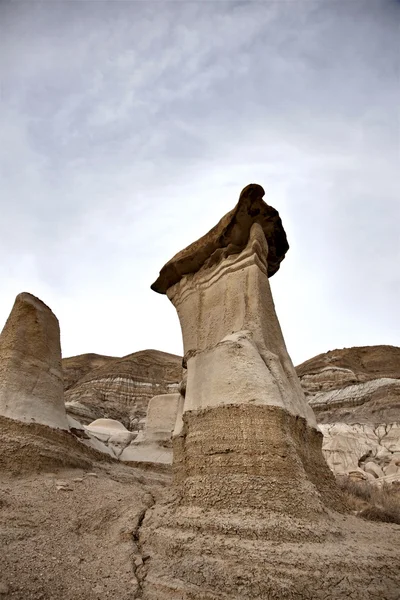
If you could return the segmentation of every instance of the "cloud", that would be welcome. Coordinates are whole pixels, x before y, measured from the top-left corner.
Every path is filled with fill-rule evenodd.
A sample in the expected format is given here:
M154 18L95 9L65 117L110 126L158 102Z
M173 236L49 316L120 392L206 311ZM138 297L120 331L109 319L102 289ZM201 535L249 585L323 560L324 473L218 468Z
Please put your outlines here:
M181 352L178 320L167 300L148 289L163 264L180 249L204 233L233 206L242 187L253 180L267 189L266 199L280 211L292 246L279 274L271 280L278 311L290 352L296 363L328 348L375 343L400 343L397 309L400 300L398 223L399 219L399 65L398 42L399 8L394 2L312 0L301 2L171 2L157 3L125 2L3 3L0 8L0 64L2 87L1 129L3 142L0 153L2 213L0 239L2 254L0 315L5 320L15 295L24 289L42 297L60 317L65 355L89 351L120 355L148 347Z

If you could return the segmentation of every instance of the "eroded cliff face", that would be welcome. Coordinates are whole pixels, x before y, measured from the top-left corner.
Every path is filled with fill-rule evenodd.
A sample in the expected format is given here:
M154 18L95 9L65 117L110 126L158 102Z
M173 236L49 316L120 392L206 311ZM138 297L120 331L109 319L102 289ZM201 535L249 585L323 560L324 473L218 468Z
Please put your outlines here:
M296 369L309 403L315 413L324 437L323 450L326 460L333 471L339 474L348 473L361 478L377 479L389 481L400 479L400 348L382 345L335 350L317 356L300 365Z
M308 400L320 423L331 423L339 421L350 423L371 423L392 422L400 419L400 347L380 345L376 346L356 347L330 351L312 358L298 366L296 370Z
M82 423L87 424L99 418L111 418L119 421L130 430L141 429L141 421L145 418L148 402L153 396L175 392L182 377L182 359L178 356L154 350L145 350L119 358L90 354L64 359L63 364L65 387L65 400L68 413Z
M89 353L85 354L79 355L62 359L62 363L64 382L64 390L67 390L74 386L78 381L90 372L98 368L114 362L119 359L115 357L96 354L94 353Z

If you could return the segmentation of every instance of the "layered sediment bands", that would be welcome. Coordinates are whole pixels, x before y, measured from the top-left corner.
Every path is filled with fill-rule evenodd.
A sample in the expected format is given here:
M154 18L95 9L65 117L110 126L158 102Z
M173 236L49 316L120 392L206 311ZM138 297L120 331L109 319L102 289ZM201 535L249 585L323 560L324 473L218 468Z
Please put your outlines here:
M182 505L236 510L240 508L262 509L303 518L313 518L316 514L325 512L324 505L341 510L343 506L335 481L323 458L321 450L322 434L306 423L305 419L291 415L285 410L274 406L226 405L217 408L185 412L183 419L184 423L182 434L174 439L174 463L175 483L179 485Z
M87 374L93 370L115 361L119 359L115 357L101 355L93 353L86 353L88 354L79 355L62 359L62 363L64 383L64 389L68 390Z
M329 390L348 385L381 378L400 378L400 347L386 345L378 345L338 349L326 352L308 360L295 368L305 390L310 393Z
M150 510L144 522L145 534L141 536L142 552L152 553L152 567L142 584L143 600L342 600L347 597L356 600L398 600L399 543L393 538L394 546L390 549L382 538L382 526L363 522L353 517L342 518L332 517L329 525L315 522L308 528L298 526L296 540L288 540L288 532L294 530L295 524L293 518L286 522L281 515L267 514L237 514L230 518L218 512L199 514L197 518L159 505ZM312 528L314 539L306 537ZM205 522L214 528L206 529ZM277 536L271 535L277 530Z
M368 523L344 512L333 478L321 456L321 436L303 420L275 407L249 406L225 406L184 415L183 434L174 439L175 486L165 503L156 504L145 516L139 538L143 555L151 558L145 563L141 584L143 600L344 600L397 600L400 581L400 538L388 530L392 544L387 543L385 525Z
M167 394L176 392L182 376L182 359L178 356L153 350L146 350L119 358L101 357L97 360L107 359L101 366L88 371L71 387L65 393L67 412L85 424L89 423L98 418L110 418L120 421L126 428L134 430L140 428L139 421L145 417L149 400L154 396L161 394ZM79 357L73 357L74 370L79 368ZM72 359L68 359L67 368L71 367ZM87 362L83 354L83 363Z
M158 278L151 287L154 291L164 294L169 288L177 283L186 275L198 272L203 267L210 267L231 255L240 253L247 244L251 228L256 223L260 225L269 247L268 274L269 278L276 273L289 247L286 236L278 211L263 201L264 190L259 184L250 184L242 190L237 205L218 222L209 232L173 257L161 270Z
M55 428L68 430L68 425L63 396L63 382L61 364L60 329L57 318L46 304L29 293L22 293L17 296L8 319L0 335L0 414L8 418L26 422L39 423Z
M338 474L350 473L355 476L379 483L400 480L400 347L383 346L357 347L332 351L316 356L296 368L309 403L315 412L320 428L324 435L323 453L331 469Z
M378 346L356 347L330 351L312 358L295 368L309 403L317 414L318 422L325 423L344 422L349 424L354 423L376 424L400 421L400 347Z
M0 416L0 473L11 473L15 475L30 474L38 472L53 472L57 469L68 468L76 468L91 469L94 462L108 462L112 460L109 456L84 445L70 432L35 423L27 423L5 418Z
M285 250L277 253L273 243L284 234L280 220L263 219L272 211L262 200L263 189L253 185L244 189L234 210L227 214L211 232L181 252L164 266L152 289L166 294L176 308L181 324L187 374L182 415L174 430L174 486L169 500L152 508L145 517L140 532L140 544L146 561L141 583L143 600L343 600L398 600L400 556L400 541L393 539L393 546L387 554L387 543L380 544L379 529L356 520L347 514L332 475L321 454L322 437L287 352L275 310L268 279L283 258Z

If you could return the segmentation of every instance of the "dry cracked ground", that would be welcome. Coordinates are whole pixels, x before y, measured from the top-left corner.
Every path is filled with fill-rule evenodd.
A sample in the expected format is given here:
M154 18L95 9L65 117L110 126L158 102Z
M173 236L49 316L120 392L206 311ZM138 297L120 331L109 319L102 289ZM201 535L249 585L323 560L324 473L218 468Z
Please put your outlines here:
M0 597L12 600L135 600L146 597L142 587L143 576L146 572L148 556L140 542L141 525L148 509L156 503L161 507L170 487L171 475L167 469L146 468L142 465L122 464L85 447L71 434L36 425L23 425L0 417L0 525L2 554L0 565ZM364 520L354 517L347 517L347 522L357 540L357 554L375 544L387 555L389 564L394 557L395 548L387 548L387 540L400 536L400 527L392 524L370 524L366 528ZM265 565L265 574L267 578L271 547L267 545L266 555L257 557ZM321 549L325 561L337 551L325 543ZM263 554L264 544L253 542L252 551ZM324 567L322 563L314 567L324 578ZM382 595L382 599L398 600L392 593ZM395 581L398 574L394 559L392 576Z
M143 561L137 542L137 532L146 510L158 499L170 481L170 474L161 471L141 469L111 461L105 462L102 456L85 448L69 434L52 433L47 428L23 426L1 419L0 457L0 597L12 600L90 600L105 599L132 600L142 595L136 574Z

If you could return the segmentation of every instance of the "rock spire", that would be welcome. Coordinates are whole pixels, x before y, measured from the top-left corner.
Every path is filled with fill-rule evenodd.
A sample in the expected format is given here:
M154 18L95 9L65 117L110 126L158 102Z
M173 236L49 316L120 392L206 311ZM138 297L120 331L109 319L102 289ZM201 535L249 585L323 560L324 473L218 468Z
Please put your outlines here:
M63 381L61 363L60 331L58 320L51 310L39 299L28 293L22 293L17 296L8 319L0 335L0 414L8 418L20 421L43 424L55 428L69 430L63 396Z
M342 497L321 452L322 436L317 427L314 415L306 400L284 342L270 290L269 279L278 269L288 247L279 214L263 201L264 189L252 183L242 191L237 205L210 232L178 254L163 267L153 289L168 296L178 312L183 337L185 374L180 390L184 405L178 413L173 440L174 488L168 500L148 511L142 525L140 539L142 550L149 559L143 568L141 589L144 600L252 600L256 598L283 598L295 600L337 600L352 595L356 600L379 599L383 588L387 599L394 599L399 587L388 564L387 549L359 547L362 541L346 534L355 524L344 522Z

